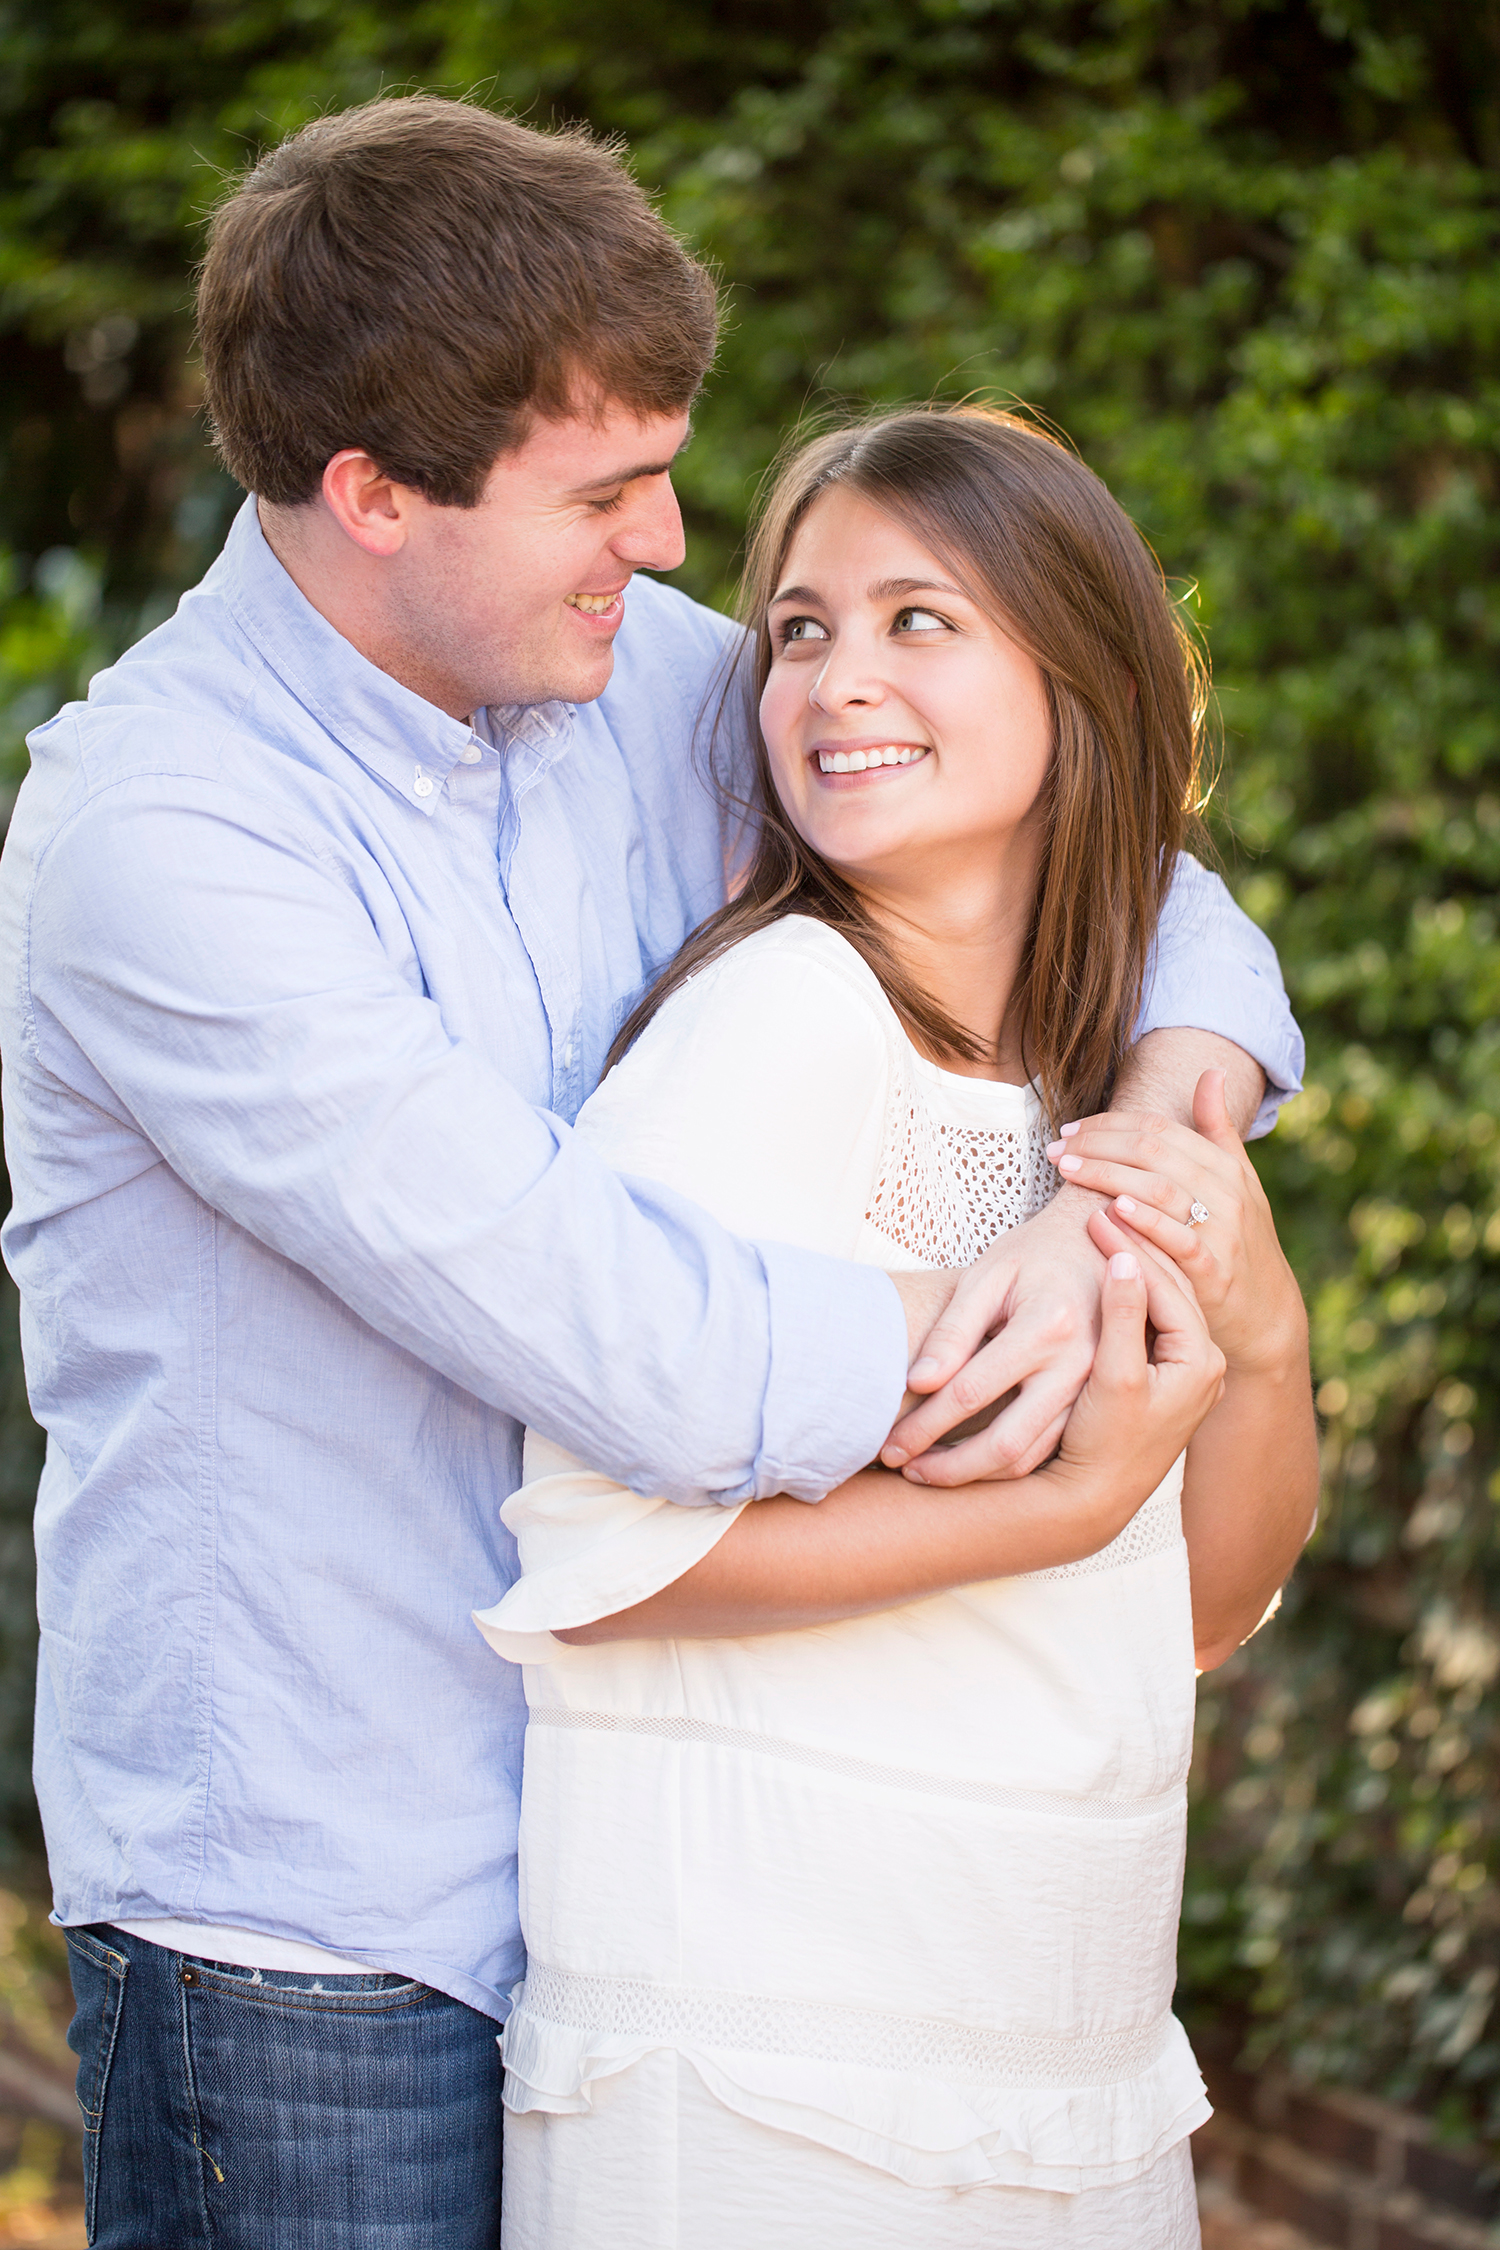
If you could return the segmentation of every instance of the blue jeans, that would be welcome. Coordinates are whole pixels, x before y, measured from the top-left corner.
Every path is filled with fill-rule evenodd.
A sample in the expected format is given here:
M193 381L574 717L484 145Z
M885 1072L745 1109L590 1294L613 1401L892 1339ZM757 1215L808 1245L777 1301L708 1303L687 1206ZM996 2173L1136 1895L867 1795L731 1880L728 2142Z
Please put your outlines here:
M184 1955L102 1925L66 1931L76 2009L68 2040L79 2058L88 2241L103 2250L411 2250L498 2250L503 2074L495 2021L424 1985L393 1975L305 1975L241 1968Z

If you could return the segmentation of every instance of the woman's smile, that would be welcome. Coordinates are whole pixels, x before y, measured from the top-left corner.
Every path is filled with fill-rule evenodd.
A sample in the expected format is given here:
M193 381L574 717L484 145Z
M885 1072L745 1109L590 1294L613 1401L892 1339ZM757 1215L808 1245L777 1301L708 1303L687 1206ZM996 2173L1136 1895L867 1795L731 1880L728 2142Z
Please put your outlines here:
M907 768L930 756L931 745L865 738L849 741L819 742L810 750L809 759L820 775L831 781L849 783Z

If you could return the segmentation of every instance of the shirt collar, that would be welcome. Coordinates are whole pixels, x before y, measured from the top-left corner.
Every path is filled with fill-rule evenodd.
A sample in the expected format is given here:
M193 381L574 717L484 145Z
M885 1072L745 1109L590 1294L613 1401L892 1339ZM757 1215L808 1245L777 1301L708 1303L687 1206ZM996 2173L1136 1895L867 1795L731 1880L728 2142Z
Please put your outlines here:
M519 704L486 707L474 715L474 732L498 751L521 750L531 752L530 770L538 774L562 755L569 745L577 707L564 701L554 700L533 707Z
M415 809L429 816L437 809L445 781L473 736L470 726L445 714L375 666L318 613L302 594L266 542L252 494L238 511L220 560L215 589L266 663L347 752Z

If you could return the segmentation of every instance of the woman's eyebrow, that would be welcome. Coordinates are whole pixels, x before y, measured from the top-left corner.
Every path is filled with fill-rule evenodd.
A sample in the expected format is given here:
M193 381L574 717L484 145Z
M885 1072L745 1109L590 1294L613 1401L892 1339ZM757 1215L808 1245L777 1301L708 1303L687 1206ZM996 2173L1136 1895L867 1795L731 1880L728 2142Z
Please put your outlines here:
M918 592L934 592L967 599L959 587L940 581L931 581L909 578L880 580L869 588L871 598L878 601L896 598Z
M920 592L932 592L968 600L961 588L942 581L930 581L913 578L897 578L875 582L868 590L869 599L883 601ZM771 598L770 606L789 601L803 602L818 606L824 600L815 590L806 586L794 585L780 589Z

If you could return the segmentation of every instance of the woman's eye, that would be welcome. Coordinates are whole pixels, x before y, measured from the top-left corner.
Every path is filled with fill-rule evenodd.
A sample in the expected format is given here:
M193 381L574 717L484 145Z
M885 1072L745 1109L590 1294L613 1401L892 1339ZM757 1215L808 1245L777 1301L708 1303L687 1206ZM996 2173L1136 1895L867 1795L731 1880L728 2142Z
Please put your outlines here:
M897 632L923 632L943 629L945 621L930 611L914 608L907 608L898 613L894 623Z
M809 617L795 617L783 622L780 628L780 639L783 646L793 643L826 640L830 637L825 627L816 620Z

